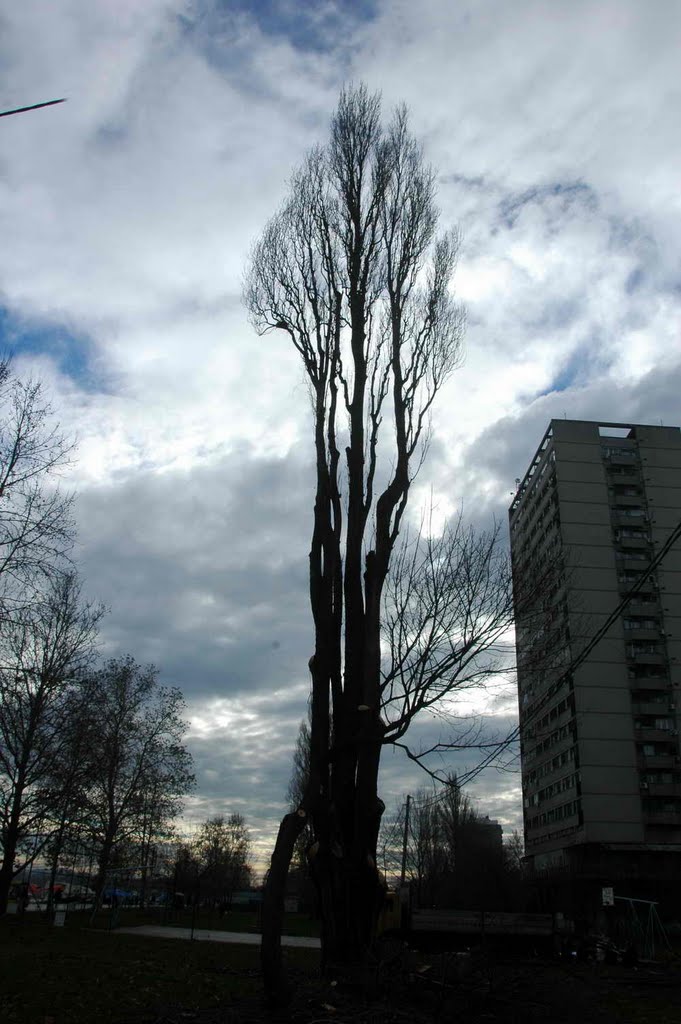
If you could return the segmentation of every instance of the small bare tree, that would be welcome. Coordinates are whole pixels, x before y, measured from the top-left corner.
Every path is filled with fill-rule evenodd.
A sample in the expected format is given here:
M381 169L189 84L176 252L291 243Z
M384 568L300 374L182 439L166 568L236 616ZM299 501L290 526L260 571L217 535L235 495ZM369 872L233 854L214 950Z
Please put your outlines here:
M227 817L220 815L212 817L203 822L189 846L192 859L196 869L196 877L201 897L219 901L222 906L230 904L235 891L248 888L251 882L252 870L250 863L251 849L250 835L243 816L233 812Z
M410 883L414 902L420 907L454 905L451 901L457 886L458 877L462 876L467 850L474 842L475 832L480 817L469 796L459 786L455 775L450 775L440 791L420 789L412 798L407 826L407 839L405 864L406 876ZM404 819L398 820L399 830L405 829Z
M99 901L117 851L150 843L155 835L160 836L169 821L179 813L182 798L193 786L192 760L182 741L186 725L182 718L183 700L180 690L160 686L153 666L141 667L130 657L108 660L94 675L91 681L93 718L97 735L89 759L89 784L85 792L82 829L97 857L97 870L94 886Z
M5 911L11 879L39 852L56 829L65 787L65 771L70 772L69 750L73 732L69 718L78 706L78 696L86 668L93 655L98 626L104 609L82 602L79 583L74 573L67 573L50 580L45 594L34 598L30 605L14 609L12 618L4 621L0 630L0 838L2 849L0 868L0 914Z

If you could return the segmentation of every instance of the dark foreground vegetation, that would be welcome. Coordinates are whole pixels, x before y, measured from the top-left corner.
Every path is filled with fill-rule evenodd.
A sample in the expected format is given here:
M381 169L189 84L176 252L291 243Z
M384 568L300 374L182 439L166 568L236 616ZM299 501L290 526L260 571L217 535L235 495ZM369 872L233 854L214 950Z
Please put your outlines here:
M681 970L677 961L632 967L558 960L500 950L467 954L412 951L397 939L384 939L378 952L373 991L368 998L361 985L337 985L319 980L320 953L303 949L286 949L285 956L294 996L287 1011L268 1011L263 998L257 947L141 937L104 929L89 930L73 915L65 928L53 928L43 919L4 919L0 924L0 961L3 965L3 982L0 991L0 1020L11 1024L89 1024L93 1021L115 1024L245 1024L264 1022L399 1024L439 1021L550 1024L554 1022L678 1024L681 1019Z
M73 919L65 928L53 928L42 920L18 922L7 918L0 923L0 960L3 964L4 981L0 993L0 1020L9 1024L41 1024L53 1017L55 1024L89 1024L93 1022L133 1022L207 1020L237 1021L259 1019L253 1008L261 1006L261 994L258 947L142 937L101 928L94 930L78 926ZM302 949L289 951L287 957L295 974L307 978L318 972L319 952ZM246 1016L240 1017L241 1008L246 1008Z

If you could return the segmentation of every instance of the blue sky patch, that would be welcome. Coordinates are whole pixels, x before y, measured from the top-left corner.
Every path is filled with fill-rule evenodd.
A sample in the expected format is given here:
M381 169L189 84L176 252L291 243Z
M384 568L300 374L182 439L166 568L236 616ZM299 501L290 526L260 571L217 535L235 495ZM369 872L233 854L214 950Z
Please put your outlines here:
M542 397L554 393L559 393L567 390L580 381L585 375L589 362L589 355L581 345L571 353L567 360L562 366L548 387L538 392L537 397Z
M287 40L295 48L305 52L324 53L331 51L347 41L348 31L358 23L370 21L377 15L377 0L329 0L321 3L301 4L293 0L214 0L197 6L195 14L182 14L178 20L185 34L194 37L211 63L221 67L231 62L230 39L234 31L234 18L246 16L253 20L264 35Z
M98 390L92 368L92 343L88 336L80 332L76 332L62 324L56 323L30 321L14 316L4 307L0 306L0 352L4 355L44 355L51 358L61 373L71 378L86 390Z

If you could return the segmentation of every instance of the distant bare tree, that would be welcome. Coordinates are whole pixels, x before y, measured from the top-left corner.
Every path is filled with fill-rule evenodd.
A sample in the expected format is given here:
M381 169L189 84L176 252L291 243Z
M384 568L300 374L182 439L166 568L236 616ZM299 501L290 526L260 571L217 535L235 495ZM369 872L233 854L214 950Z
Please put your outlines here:
M310 776L310 727L309 720L303 720L300 724L293 755L291 774L287 789L286 798L288 806L291 811L296 811L303 800ZM309 822L298 836L292 858L292 862L298 870L305 868L306 851L313 840L313 834Z
M410 885L414 904L421 907L455 907L465 909L506 909L508 881L512 873L504 856L501 831L498 825L484 815L458 783L456 775L450 773L440 790L420 790L411 800L407 834L406 859L406 877ZM404 832L404 805L393 832Z
M479 816L469 796L459 786L455 775L449 775L440 793L421 789L412 798L407 832L406 867L416 903L421 906L445 905L447 897L453 891L453 881L463 859L468 837L477 823Z
M64 767L66 751L71 741L70 719L76 709L85 671L92 657L102 608L82 601L79 583L74 573L66 573L47 581L46 592L21 609L15 608L11 619L5 619L0 630L0 839L2 846L2 861L0 865L0 913L4 913L11 880L41 849L54 830L65 785Z
M504 845L505 853L507 862L511 870L521 874L523 870L524 848L524 841L522 835L514 828Z
M250 862L250 836L243 816L233 813L227 817L220 815L207 819L200 827L189 848L196 867L201 896L226 903L230 903L234 892L249 887L252 876L252 868Z
M89 784L85 795L84 830L97 858L97 871L94 886L99 900L118 850L137 847L141 840L149 843L155 834L162 835L165 824L179 813L182 798L193 786L192 760L182 741L186 726L182 719L183 699L179 690L160 686L155 668L139 666L131 657L110 660L92 676L92 710L96 730L89 759Z
M74 534L71 497L63 493L53 484L58 470L67 464L73 446L67 441L53 421L52 411L40 382L23 382L13 374L9 361L0 359L0 618L6 617L29 600L37 588L63 568L63 558L72 545Z

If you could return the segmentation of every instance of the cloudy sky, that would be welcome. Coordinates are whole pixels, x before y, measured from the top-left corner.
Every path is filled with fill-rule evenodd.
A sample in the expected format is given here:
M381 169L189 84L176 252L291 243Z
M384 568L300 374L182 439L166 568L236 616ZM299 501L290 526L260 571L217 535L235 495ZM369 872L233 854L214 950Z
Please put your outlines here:
M306 594L306 563L311 515L310 418L300 365L281 335L256 338L240 301L241 280L248 249L282 199L291 170L325 133L342 83L362 80L383 94L385 110L404 100L438 177L443 226L459 225L464 244L455 286L468 311L467 359L439 397L430 461L421 475L414 505L431 492L444 515L462 506L480 522L505 514L515 477L522 476L551 416L673 424L681 422L681 280L677 245L681 232L681 78L678 73L681 6L674 0L421 0L91 0L22 0L0 16L0 109L68 96L60 106L0 120L0 343L14 353L16 370L46 380L63 426L79 438L79 456L67 483L78 491L79 559L89 592L109 605L102 650L152 662L186 694L199 784L187 820L222 811L244 812L262 853L283 807L292 744L306 705L311 632ZM519 777L492 772L475 782L472 794L509 829L520 824ZM388 803L426 781L396 753L386 756L382 792Z

